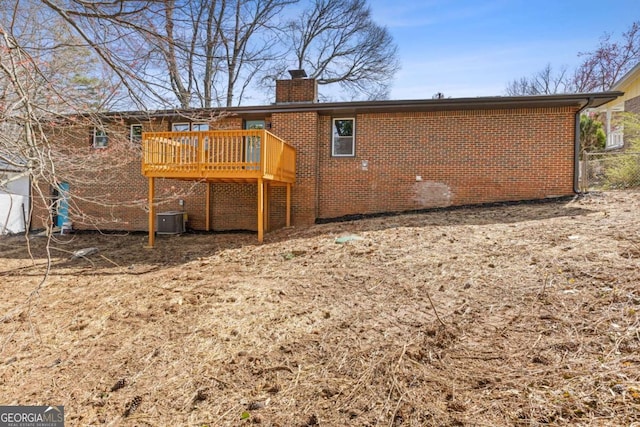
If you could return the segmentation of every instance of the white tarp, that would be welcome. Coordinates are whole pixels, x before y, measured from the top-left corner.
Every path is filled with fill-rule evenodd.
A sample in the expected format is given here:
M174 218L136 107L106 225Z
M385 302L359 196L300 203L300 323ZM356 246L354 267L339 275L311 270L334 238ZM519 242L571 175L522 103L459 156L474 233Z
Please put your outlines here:
M16 178L7 183L5 188L0 189L0 235L12 233L20 233L25 231L29 213L29 197L30 191L29 178L26 176L20 176L20 174L15 172L0 172L4 178Z

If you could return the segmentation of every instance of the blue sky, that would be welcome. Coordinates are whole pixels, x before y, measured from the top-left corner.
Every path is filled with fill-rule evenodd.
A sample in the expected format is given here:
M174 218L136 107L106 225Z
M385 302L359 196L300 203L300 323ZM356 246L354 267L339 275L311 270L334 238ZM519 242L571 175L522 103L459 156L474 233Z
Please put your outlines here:
M390 95L391 99L431 98L434 93L441 92L448 97L468 97L502 95L508 82L516 78L533 74L549 63L555 68L566 66L571 69L580 63L578 53L593 50L604 33L611 33L617 37L635 21L640 19L640 0L554 0L433 0L413 1L370 0L374 21L388 27L399 47L402 68L397 75Z

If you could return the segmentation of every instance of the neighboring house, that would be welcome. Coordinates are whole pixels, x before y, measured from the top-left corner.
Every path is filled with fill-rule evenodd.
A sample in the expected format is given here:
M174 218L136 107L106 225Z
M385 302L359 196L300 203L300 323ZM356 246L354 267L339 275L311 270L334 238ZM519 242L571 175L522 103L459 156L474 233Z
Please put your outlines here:
M27 227L30 208L30 182L28 174L15 167L0 162L0 235L18 233L24 232Z
M191 189L190 194L161 207L166 211L187 211L189 227L198 230L257 230L259 238L271 227L312 224L318 220L355 215L417 210L429 208L556 197L570 195L577 191L578 134L579 114L585 108L598 107L621 96L619 92L538 96L317 103L317 81L308 78L277 81L275 104L263 106L226 108L218 120L208 118L221 112L214 110L188 110L191 116L200 114L202 118L185 121L186 111L162 111L153 113L113 113L119 119L91 133L93 150L108 147L110 132L128 133L134 142L142 144L142 175L139 163L120 174L119 182L106 188L68 188L71 200L75 191L94 194L116 193L125 201L147 196L151 201L168 189ZM110 211L113 221L102 224L103 229L145 230L154 224L156 211L124 206ZM74 136L56 135L59 144L72 143ZM75 228L83 228L82 223L70 216Z
M607 150L624 148L628 142L625 138L623 127L615 122L616 114L622 112L627 112L640 114L640 63L639 63L628 72L612 86L611 91L624 91L623 95L597 108L593 109L593 112L602 113L605 117L604 121L606 136L607 134L606 147Z

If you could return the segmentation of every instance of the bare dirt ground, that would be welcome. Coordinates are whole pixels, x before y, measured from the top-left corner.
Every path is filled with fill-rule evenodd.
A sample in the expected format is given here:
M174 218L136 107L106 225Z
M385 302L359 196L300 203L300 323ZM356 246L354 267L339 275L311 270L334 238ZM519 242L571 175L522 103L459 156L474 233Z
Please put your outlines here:
M31 238L34 266L21 236L0 238L0 282L3 295L0 304L0 403L5 404L64 404L67 426L111 425L116 426L519 426L558 425L595 426L640 426L640 191L593 194L570 201L452 210L287 229L268 234L262 246L252 234L160 236L155 250L145 250L146 235L65 235L53 242L51 276L30 298L43 276L45 238ZM94 246L101 251L84 259L69 260L71 251ZM357 236L362 239L336 243L336 237Z

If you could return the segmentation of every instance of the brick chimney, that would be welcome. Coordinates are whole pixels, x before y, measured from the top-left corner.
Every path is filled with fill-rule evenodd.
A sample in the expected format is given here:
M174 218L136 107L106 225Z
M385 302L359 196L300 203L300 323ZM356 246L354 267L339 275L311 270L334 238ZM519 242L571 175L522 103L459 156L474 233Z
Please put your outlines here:
M307 73L303 70L288 70L292 78L289 80L276 80L276 104L291 103L313 103L317 102L317 80L307 78Z

